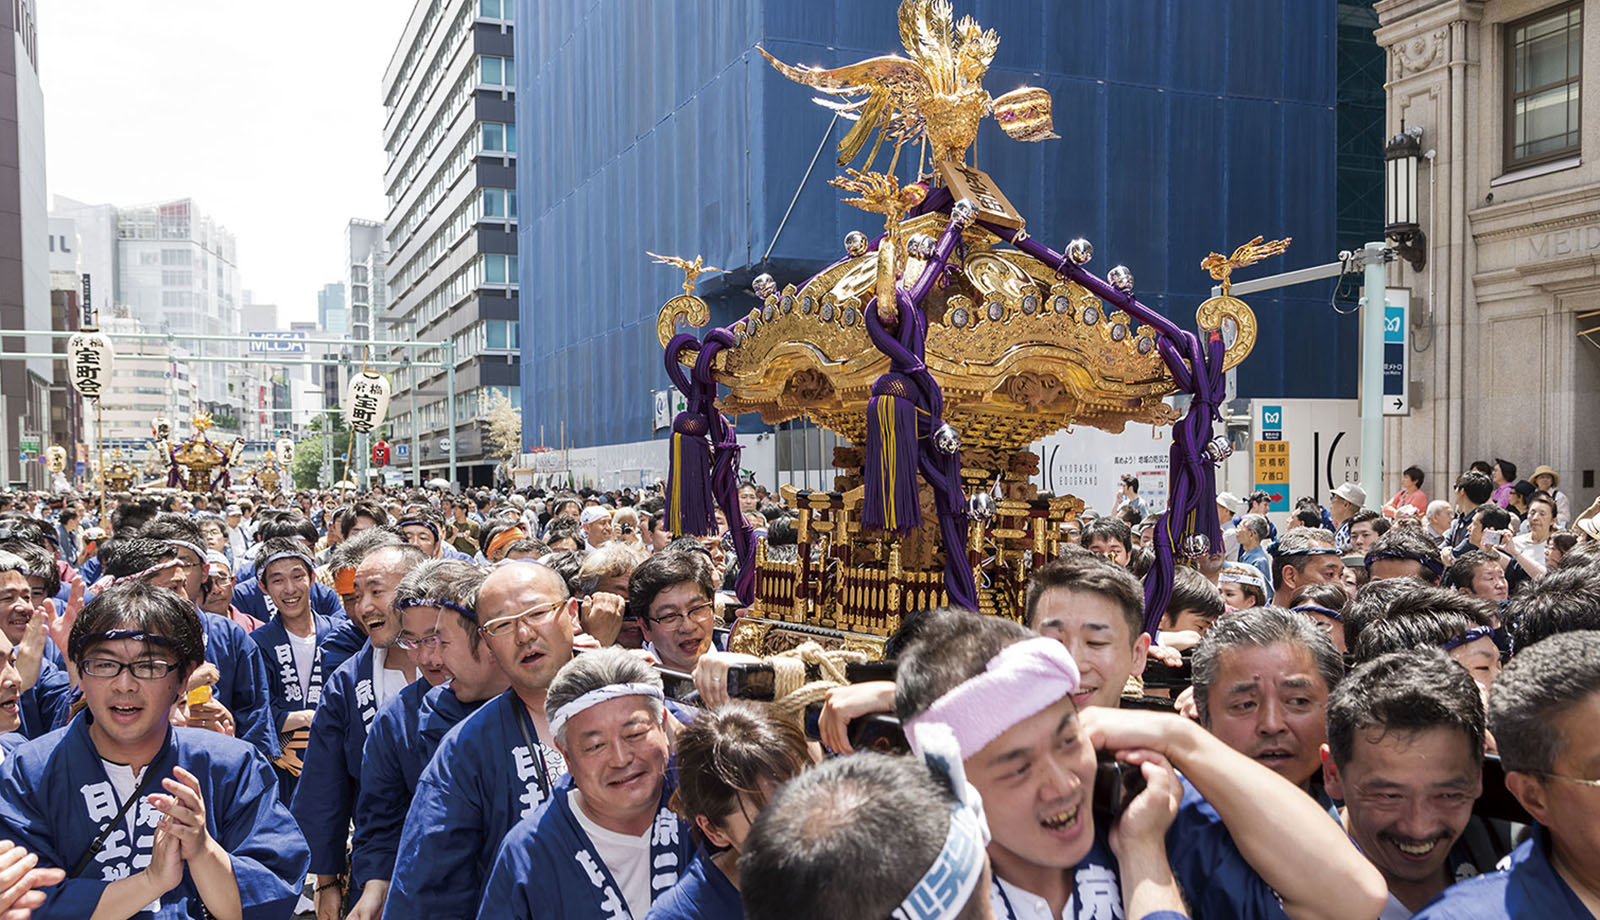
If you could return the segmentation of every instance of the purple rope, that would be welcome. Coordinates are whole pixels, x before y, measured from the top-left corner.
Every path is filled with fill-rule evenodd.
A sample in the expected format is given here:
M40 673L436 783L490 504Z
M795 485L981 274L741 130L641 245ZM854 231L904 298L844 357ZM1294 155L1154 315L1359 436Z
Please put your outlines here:
M1169 510L1158 518L1154 568L1146 581L1145 630L1155 638L1161 616L1170 601L1176 552L1184 551L1188 534L1205 534L1212 552L1220 551L1223 542L1215 505L1215 467L1200 453L1209 440L1223 392L1223 356L1225 349L1219 333L1211 331L1206 342L1139 302L1132 294L1123 293L1034 239L1015 240L1015 231L985 222L984 226L1073 282L1157 332L1158 352L1169 370L1178 389L1193 396L1188 413L1173 427Z

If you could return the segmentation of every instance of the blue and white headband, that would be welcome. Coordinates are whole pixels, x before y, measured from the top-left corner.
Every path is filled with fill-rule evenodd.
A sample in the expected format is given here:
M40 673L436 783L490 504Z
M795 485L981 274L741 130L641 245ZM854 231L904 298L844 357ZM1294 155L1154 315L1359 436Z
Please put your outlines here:
M565 725L575 716L598 704L614 699L627 696L643 696L665 702L662 687L647 683L637 682L610 684L587 692L558 708L548 719L552 735L559 738Z
M947 778L956 797L945 841L937 858L892 914L893 920L953 920L960 915L971 898L983 874L990 835L979 792L966 781L960 748L953 730L944 723L930 722L913 725L914 745L931 770Z
M1480 626L1470 629L1460 636L1448 640L1441 644L1440 648L1447 652L1481 639L1492 639L1492 628Z
M449 599L443 598L410 598L394 603L395 610L402 610L426 606L452 610L474 623L478 622L476 611L472 608Z

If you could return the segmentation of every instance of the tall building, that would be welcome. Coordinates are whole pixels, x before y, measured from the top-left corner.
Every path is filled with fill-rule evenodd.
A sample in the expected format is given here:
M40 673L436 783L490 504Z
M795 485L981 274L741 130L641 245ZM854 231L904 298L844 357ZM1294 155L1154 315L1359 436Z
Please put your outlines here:
M351 219L347 225L345 238L346 272L344 288L347 296L347 309L348 337L358 342L380 337L373 334L378 328L374 321L375 313L384 301L385 291L383 279L383 225L376 221Z
M334 337L347 335L347 324L344 287L342 282L332 282L325 285L317 294L317 306L318 324L323 337Z
M446 473L450 439L454 439L462 483L491 483L495 461L485 457L480 435L490 395L498 391L521 405L517 244L516 141L513 0L417 0L382 81L387 120L382 134L388 163L384 179L390 209L385 221L389 299L385 317L395 340L455 342L457 426L449 431L443 370L418 372L415 415L410 411L411 375L396 373L389 439L417 445L424 479ZM442 361L443 349L416 355L420 360Z
M34 0L15 0L0 6L0 144L0 328L46 330L51 328L43 95L38 76L38 49ZM0 455L4 482L25 482L31 487L43 487L47 476L39 464L22 462L21 453L28 450L35 458L54 434L50 429L49 393L53 372L50 359L0 360ZM49 337L16 336L4 338L5 351L51 352Z
M1555 468L1575 516L1597 496L1600 441L1595 409L1600 403L1600 192L1600 97L1580 88L1600 57L1600 3L1557 0L1379 0L1377 42L1386 50L1387 136L1416 132L1415 228L1421 264L1398 260L1389 264L1389 287L1410 290L1409 414L1385 419L1385 488L1397 488L1398 472L1413 463L1422 467L1437 498L1474 459L1511 459L1526 479L1539 463Z
M158 414L170 420L174 438L186 437L193 432L191 420L196 412L205 411L199 400L190 364L179 359L173 360L147 342L144 348L118 341L114 376L102 399L102 424L106 450L120 449L129 460L143 461L151 437L152 421ZM150 331L137 318L125 315L112 315L109 311L101 315L100 329L112 333L141 333ZM92 432L95 422L92 412L86 415L86 427Z
M689 41L672 4L630 6L629 28L617 28L615 17L529 0L518 0L517 48L518 133L523 149L540 153L518 159L524 360L525 441L583 448L603 447L599 479L639 484L645 451L658 472L666 465L652 392L669 389L655 323L658 306L677 292L683 276L644 257L645 250L704 260L729 272L700 279L714 325L727 325L757 304L748 287L758 273L796 286L842 256L846 232L881 233L882 219L842 204L832 179L834 148L854 124L810 103L816 93L781 76L759 55L756 45L793 64L838 66L899 49L893 2L832 6L797 0L699 5ZM972 15L1001 36L985 85L997 95L1025 84L1049 89L1058 139L1029 145L1007 139L992 119L983 123L972 155L1024 216L1029 234L1059 248L1078 236L1091 241L1098 274L1120 263L1132 268L1141 301L1189 326L1214 282L1198 265L1210 251L1226 252L1255 236L1293 237L1293 247L1262 274L1337 261L1340 228L1371 233L1382 197L1366 194L1348 215L1339 208L1341 166L1352 191L1373 173L1372 152L1342 160L1339 144L1362 126L1342 124L1341 17L1350 0L1297 0L1291 3L957 2L956 15ZM1240 397L1354 398L1358 321L1328 308L1329 282L1251 295L1260 337L1237 376ZM774 439L781 469L799 468L801 448L790 447L800 423L786 423ZM1383 74L1353 66L1344 70L1367 100ZM767 432L758 418L743 416L740 431ZM917 150L908 146L898 162L904 177ZM1382 111L1370 106L1349 116L1376 120ZM551 131L582 118L582 131Z

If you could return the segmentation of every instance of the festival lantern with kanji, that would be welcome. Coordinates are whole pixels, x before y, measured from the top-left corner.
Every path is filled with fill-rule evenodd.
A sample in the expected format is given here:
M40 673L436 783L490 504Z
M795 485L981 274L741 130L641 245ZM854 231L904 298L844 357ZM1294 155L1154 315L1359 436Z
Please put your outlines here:
M67 451L59 445L51 445L46 450L45 454L48 470L53 473L65 473L67 460Z
M371 452L371 459L374 466L381 468L389 464L390 458L390 446L385 440L380 440L372 445Z
M295 444L293 440L289 438L280 438L276 441L275 448L276 458L280 465L287 467L291 466L293 460Z
M348 387L346 405L346 421L353 432L367 434L377 430L385 419L390 399L391 387L387 378L375 371L365 370L352 378Z
M86 398L99 399L113 372L114 362L114 350L108 338L98 331L84 331L73 335L68 341L67 352L70 379L74 388Z

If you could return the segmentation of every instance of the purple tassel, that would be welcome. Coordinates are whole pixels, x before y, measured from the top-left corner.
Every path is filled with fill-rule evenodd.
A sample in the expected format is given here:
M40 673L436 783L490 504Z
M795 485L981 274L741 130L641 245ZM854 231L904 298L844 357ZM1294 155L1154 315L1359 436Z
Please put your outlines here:
M909 379L903 375L891 372L883 375L874 383L867 413L862 521L866 527L905 534L922 524L918 484L918 410L913 398L915 391Z
M708 426L701 416L686 411L678 414L673 424L667 485L666 520L669 531L676 536L689 535L701 536L715 532L712 499L710 446L707 440Z

